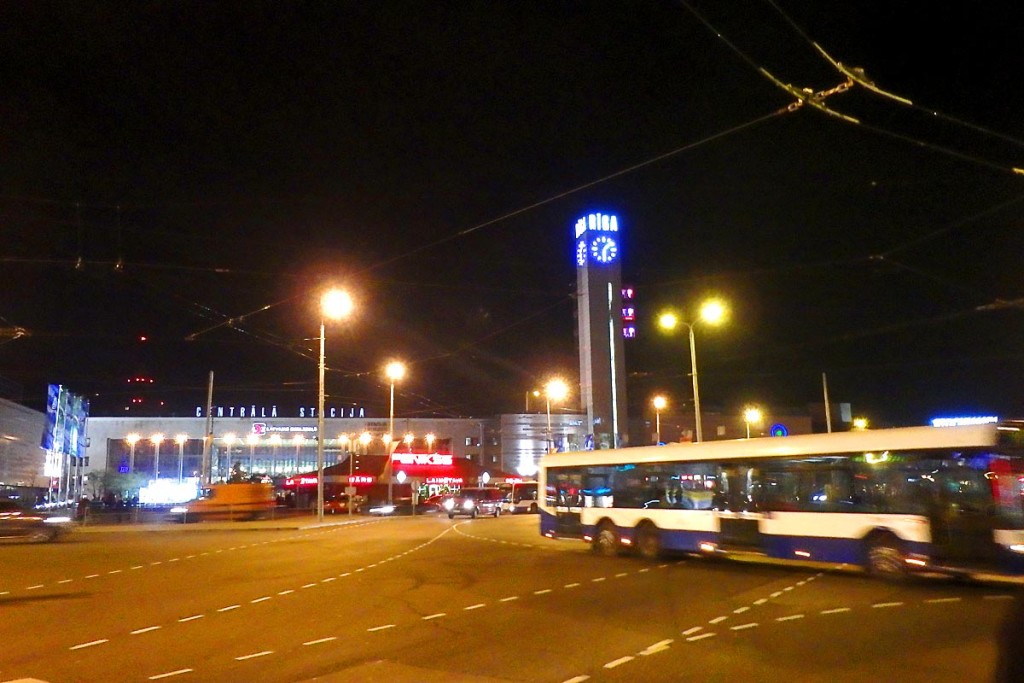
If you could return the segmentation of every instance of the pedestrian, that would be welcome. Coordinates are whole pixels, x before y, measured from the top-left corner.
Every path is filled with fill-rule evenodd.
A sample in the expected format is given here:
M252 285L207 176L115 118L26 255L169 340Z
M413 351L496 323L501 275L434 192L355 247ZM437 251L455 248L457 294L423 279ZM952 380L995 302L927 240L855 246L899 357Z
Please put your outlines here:
M85 522L89 504L89 498L83 494L77 504L76 515L76 519L84 524Z

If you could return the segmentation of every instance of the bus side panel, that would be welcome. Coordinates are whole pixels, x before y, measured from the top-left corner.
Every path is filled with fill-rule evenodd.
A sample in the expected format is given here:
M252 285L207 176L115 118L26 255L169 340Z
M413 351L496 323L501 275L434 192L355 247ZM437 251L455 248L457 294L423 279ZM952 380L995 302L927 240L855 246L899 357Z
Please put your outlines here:
M860 564L864 558L864 538L874 530L887 530L903 541L906 552L929 556L931 547L930 528L926 517L920 516L874 514L807 512L773 512L762 521L762 536L768 556L784 559L807 559L819 561Z

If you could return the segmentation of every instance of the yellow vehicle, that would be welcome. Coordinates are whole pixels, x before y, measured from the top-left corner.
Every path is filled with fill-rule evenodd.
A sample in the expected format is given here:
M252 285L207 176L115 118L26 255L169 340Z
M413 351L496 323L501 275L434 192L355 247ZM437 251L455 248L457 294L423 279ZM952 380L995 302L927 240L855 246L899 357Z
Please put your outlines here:
M169 514L175 519L182 522L206 520L234 520L259 519L269 517L276 503L272 485L268 483L227 483L225 484L214 484L202 490L200 497L184 505L172 508Z

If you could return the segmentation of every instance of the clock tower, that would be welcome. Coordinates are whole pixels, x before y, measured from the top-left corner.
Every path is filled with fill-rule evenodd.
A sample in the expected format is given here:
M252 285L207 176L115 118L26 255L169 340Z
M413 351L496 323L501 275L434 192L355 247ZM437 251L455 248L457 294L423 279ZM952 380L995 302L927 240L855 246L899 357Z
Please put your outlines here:
M621 253L621 237L617 216L593 213L576 220L574 248L577 271L577 317L580 369L580 397L587 414L586 434L593 435L593 449L603 449L624 446L627 431L624 352L622 322L620 257Z

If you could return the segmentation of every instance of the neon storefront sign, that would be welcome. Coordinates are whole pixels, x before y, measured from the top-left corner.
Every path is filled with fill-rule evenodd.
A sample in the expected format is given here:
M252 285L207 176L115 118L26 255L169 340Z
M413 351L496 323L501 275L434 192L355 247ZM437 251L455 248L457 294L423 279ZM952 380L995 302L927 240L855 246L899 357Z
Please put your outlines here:
M402 453L394 453L392 456L392 462L407 465L444 466L453 466L453 455L449 454L424 454Z

